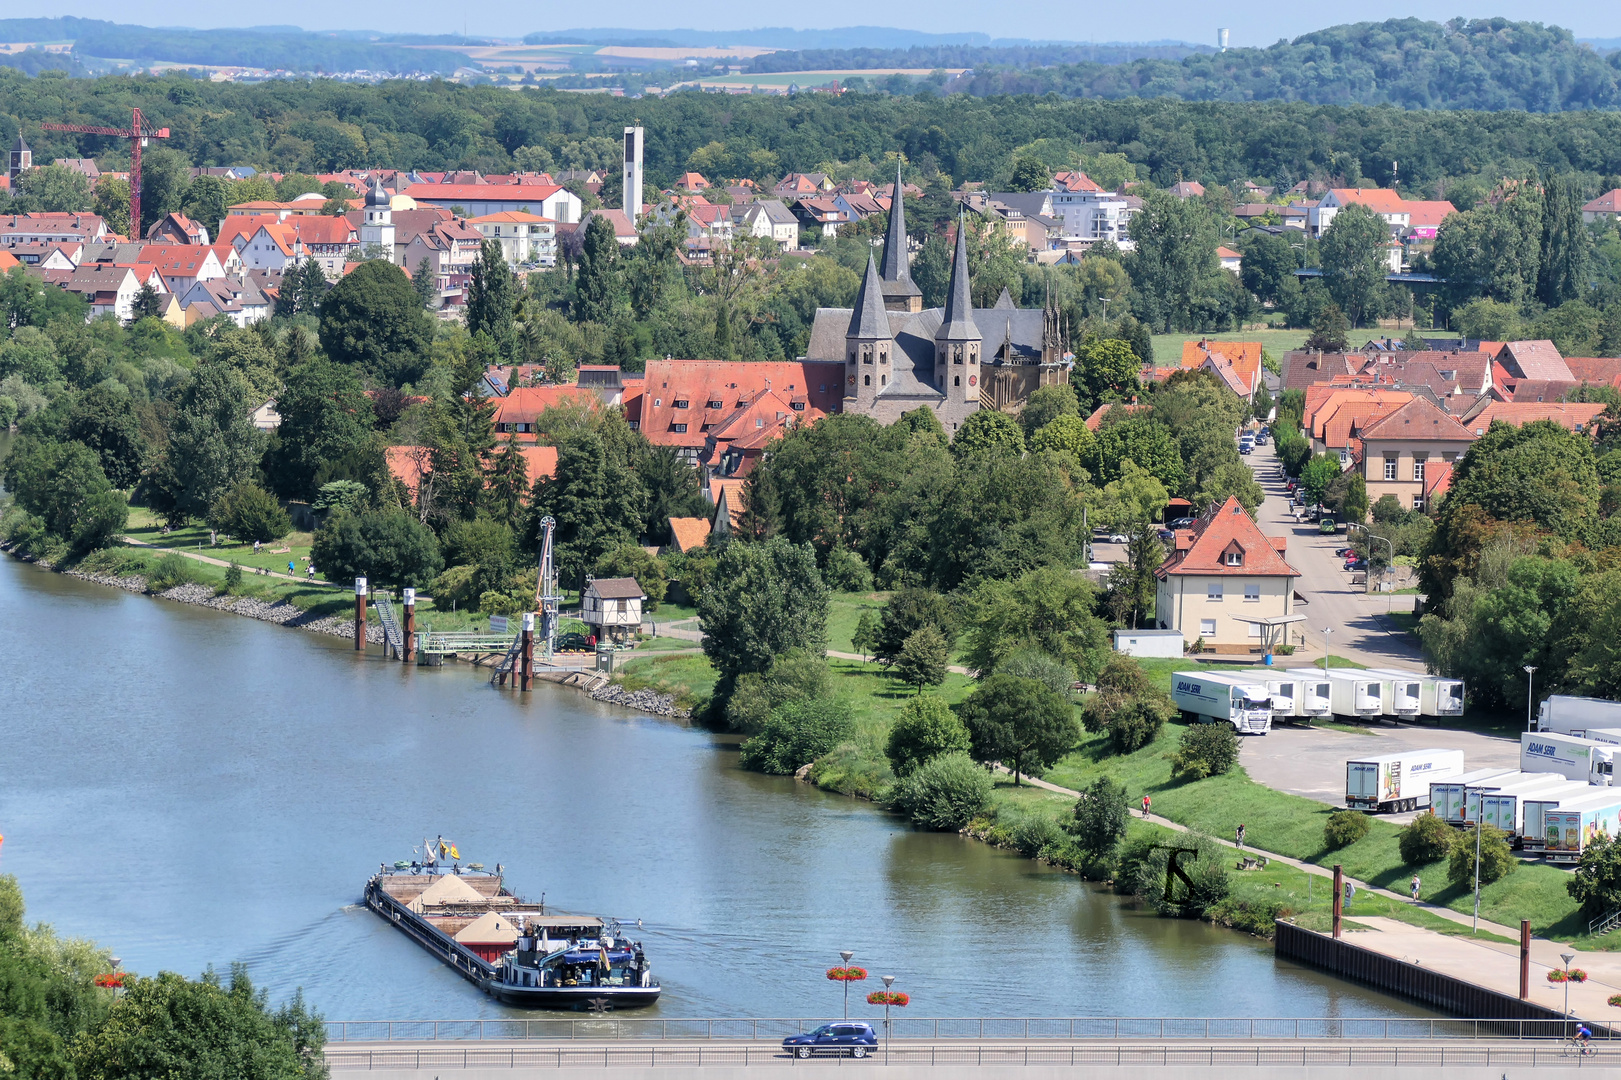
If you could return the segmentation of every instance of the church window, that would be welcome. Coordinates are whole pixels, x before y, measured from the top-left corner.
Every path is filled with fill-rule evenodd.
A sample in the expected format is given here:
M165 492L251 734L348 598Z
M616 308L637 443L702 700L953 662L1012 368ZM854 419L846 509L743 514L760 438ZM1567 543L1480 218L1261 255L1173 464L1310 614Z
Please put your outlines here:
M870 375L864 375L863 378L863 386L871 386L871 379Z
M953 348L953 363L959 365L963 363L963 358L964 354L962 345L955 345Z
M953 385L960 387L961 383L961 377L959 376L954 377Z
M871 364L873 361L873 349L871 345L862 345L862 362L865 364Z
M887 385L887 375L881 375L880 377L881 381L880 385Z

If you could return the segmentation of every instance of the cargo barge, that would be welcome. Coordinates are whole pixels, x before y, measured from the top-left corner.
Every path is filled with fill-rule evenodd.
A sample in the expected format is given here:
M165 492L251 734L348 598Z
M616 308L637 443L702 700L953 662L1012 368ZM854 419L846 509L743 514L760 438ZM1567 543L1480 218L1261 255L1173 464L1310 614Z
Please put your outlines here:
M365 905L490 996L513 1006L547 1009L619 1009L646 1006L658 1000L661 990L640 943L624 936L617 922L590 916L546 912L545 905L524 901L505 890L500 866L494 874L475 867L442 867L431 860L381 866L365 887Z

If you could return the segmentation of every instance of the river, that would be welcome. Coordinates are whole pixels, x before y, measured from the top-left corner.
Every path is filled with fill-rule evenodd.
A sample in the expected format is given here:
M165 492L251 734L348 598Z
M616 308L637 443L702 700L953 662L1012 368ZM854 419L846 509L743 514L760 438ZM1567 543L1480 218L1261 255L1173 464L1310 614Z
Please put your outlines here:
M354 654L348 642L104 588L0 557L0 835L0 871L19 876L33 918L102 942L140 974L169 969L191 975L241 959L278 1000L299 986L328 1019L470 1018L510 1015L357 903L368 874L437 833L457 842L464 861L504 862L512 890L570 910L644 920L643 936L666 995L650 1016L814 1016L838 1011L838 988L822 976L844 948L874 975L894 973L916 1016L1428 1016L1414 1005L1274 959L1270 944L1203 924L1157 918L1073 877L957 836L916 832L870 805L738 769L735 754L701 730L608 707L546 684L526 698L485 686L485 675L462 666L417 669Z

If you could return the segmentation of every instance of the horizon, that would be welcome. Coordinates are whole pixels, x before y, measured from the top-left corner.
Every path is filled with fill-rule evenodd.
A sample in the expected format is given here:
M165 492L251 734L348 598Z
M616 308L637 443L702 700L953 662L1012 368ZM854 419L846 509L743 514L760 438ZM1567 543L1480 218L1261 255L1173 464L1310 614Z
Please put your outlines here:
M823 31L870 29L937 36L983 34L999 40L1100 45L1188 44L1213 46L1218 27L1231 30L1230 48L1262 48L1333 26L1400 18L1416 18L1439 23L1460 16L1455 5L1433 0L1404 5L1377 3L1337 22L1316 11L1279 11L1256 4L1239 5L1216 15L1189 0L1171 0L1168 7L1111 13L1108 33L1098 33L1096 18L1047 0L1025 10L1022 25L1048 28L1046 35L1013 32L997 14L958 1L939 9L952 26L875 26L870 8L839 0L817 9L827 17L808 24L767 18L752 27L737 24L734 9L714 4L690 5L674 20L669 8L640 0L621 10L626 17L613 27L547 29L522 23L530 11L511 1L482 5L458 26L445 19L441 7L416 0L404 0L393 8L408 25L347 27L318 25L330 17L330 7L305 0L290 0L272 16L242 8L239 19L173 21L173 8L147 0L93 0L67 12L53 0L17 0L8 18L85 18L160 29L238 29L288 27L315 34L365 32L394 34L457 35L518 40L525 35L629 31L653 35L682 31L749 34L764 30ZM1536 4L1516 0L1493 11L1461 15L1470 19L1499 17L1562 27L1583 40L1621 39L1621 6L1605 7L1562 0Z

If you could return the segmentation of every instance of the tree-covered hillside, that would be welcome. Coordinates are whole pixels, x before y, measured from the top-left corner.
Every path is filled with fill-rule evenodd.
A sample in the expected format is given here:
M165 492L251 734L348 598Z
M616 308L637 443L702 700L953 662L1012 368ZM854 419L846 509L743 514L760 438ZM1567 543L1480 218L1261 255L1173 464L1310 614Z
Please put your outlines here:
M1070 97L1169 97L1201 101L1291 100L1323 104L1393 104L1406 108L1521 109L1538 112L1607 108L1621 104L1621 54L1606 58L1576 41L1567 29L1535 23L1490 18L1439 23L1410 19L1336 26L1264 48L1201 54L1175 61L1148 59L1122 65L1088 63L1025 71L1006 67L981 68L950 87L978 95L1051 92Z

